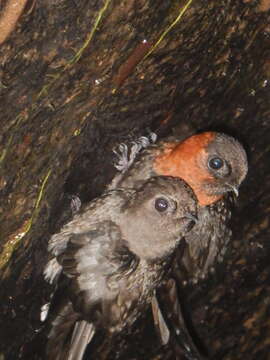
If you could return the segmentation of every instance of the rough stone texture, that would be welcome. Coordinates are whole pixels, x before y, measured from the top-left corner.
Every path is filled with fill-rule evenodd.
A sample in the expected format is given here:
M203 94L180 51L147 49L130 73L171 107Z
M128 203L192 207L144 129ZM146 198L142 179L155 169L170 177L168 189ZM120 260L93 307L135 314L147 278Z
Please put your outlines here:
M148 127L160 136L185 133L206 129L220 130L233 134L246 144L250 159L250 171L247 180L242 187L238 206L232 221L234 238L226 260L215 277L195 287L181 290L188 320L192 322L195 336L212 359L224 360L251 359L270 359L269 233L270 183L269 161L270 111L270 23L269 0L230 0L190 1L188 9L174 26L170 27L186 3L182 1L142 0L111 1L61 0L29 1L15 29L0 49L1 69L0 95L1 121L0 144L0 264L1 272L0 355L3 359L40 358L42 353L42 340L34 347L29 345L41 327L39 320L39 308L49 291L41 276L47 257L46 249L47 239L71 216L68 194L78 194L84 202L101 193L114 174L112 149L116 144L146 133ZM94 359L174 359L171 348L161 349L153 329L150 313L133 330L132 334L101 345L98 339L90 351ZM158 43L162 34L166 36Z

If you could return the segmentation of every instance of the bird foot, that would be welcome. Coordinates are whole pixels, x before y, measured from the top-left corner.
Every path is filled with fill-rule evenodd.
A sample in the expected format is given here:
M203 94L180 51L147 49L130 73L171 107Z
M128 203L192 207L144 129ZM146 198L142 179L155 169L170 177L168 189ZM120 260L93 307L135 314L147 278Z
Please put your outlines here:
M131 142L130 146L126 144L122 143L118 146L118 149L114 149L113 151L117 158L118 158L117 161L114 166L118 171L122 172L126 172L133 163L137 155L141 150L146 148L150 145L156 142L157 138L157 135L153 132L149 132L149 136L142 136L140 137L136 140Z

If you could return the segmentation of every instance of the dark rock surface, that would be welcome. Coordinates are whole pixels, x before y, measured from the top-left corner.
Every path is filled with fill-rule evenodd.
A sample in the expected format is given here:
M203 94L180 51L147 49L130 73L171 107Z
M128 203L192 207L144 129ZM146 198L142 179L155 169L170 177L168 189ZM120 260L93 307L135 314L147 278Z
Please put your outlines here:
M30 1L11 36L0 48L1 68L0 96L1 119L0 142L0 304L0 359L39 358L43 352L42 341L34 340L42 325L39 320L39 308L50 291L42 278L42 271L47 258L46 248L48 239L71 216L69 194L77 194L84 203L101 193L114 174L112 148L122 141L127 141L147 133L147 128L157 132L160 138L173 134L186 134L205 129L221 130L235 136L244 143L249 153L250 169L247 179L241 188L238 206L232 219L233 240L225 262L217 271L217 275L196 286L183 289L183 299L187 316L194 330L194 336L211 358L217 360L270 359L269 224L270 198L270 107L270 3L266 0L257 0L164 1L160 0L98 1L55 0L43 2ZM150 312L135 327L131 333L112 342L96 340L96 345L89 350L93 359L175 359L172 348L161 348L153 329ZM187 9L181 18L181 11L187 3Z

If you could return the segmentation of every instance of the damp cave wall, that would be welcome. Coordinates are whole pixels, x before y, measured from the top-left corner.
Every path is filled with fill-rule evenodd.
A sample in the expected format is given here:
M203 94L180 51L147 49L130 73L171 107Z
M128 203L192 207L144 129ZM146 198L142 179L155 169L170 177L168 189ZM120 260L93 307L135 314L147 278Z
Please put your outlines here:
M270 116L270 2L266 0L213 0L207 1L115 0L93 1L51 0L46 2L28 1L12 33L0 46L0 106L1 110L0 151L0 304L0 355L4 360L21 358L40 330L39 309L49 291L42 278L42 270L47 258L46 246L49 236L71 217L70 195L77 194L84 203L100 194L115 173L113 150L116 145L153 131L161 138L172 135L180 136L207 129L223 131L236 136L245 146L249 155L250 169L232 219L233 238L225 263L220 266L215 279L209 279L193 288L183 289L183 302L196 337L210 358L231 360L244 359L270 359L269 335L270 331L269 258ZM148 333L153 331L149 313L144 320L124 342L115 343L114 347L104 345L103 350L112 360L117 352L122 359L173 358L171 349L160 349L154 335L149 338ZM40 358L43 346L39 344L36 348L31 346L27 358ZM93 351L95 359L99 357L98 346Z

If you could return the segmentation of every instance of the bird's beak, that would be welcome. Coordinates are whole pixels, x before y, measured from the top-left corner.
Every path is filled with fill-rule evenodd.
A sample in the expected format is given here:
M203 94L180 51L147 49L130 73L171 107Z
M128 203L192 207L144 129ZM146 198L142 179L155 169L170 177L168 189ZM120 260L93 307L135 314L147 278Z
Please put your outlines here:
M198 220L197 216L191 213L187 213L185 216L185 219L189 221L188 222L186 230L189 231L195 226L198 221Z
M198 221L198 219L196 215L189 213L185 215L185 217L195 222L195 225Z
M230 184L226 184L230 189L236 196L237 198L239 195L239 191L237 186L235 185Z

